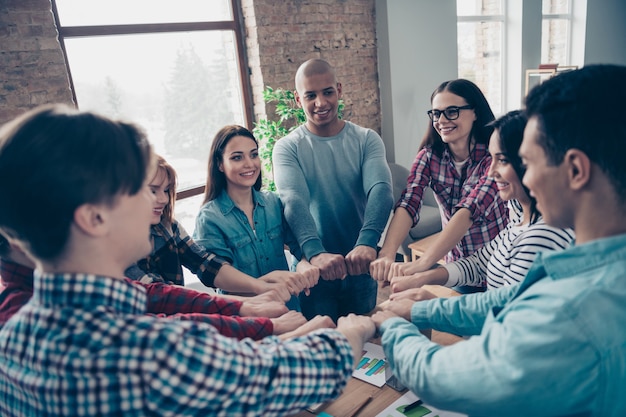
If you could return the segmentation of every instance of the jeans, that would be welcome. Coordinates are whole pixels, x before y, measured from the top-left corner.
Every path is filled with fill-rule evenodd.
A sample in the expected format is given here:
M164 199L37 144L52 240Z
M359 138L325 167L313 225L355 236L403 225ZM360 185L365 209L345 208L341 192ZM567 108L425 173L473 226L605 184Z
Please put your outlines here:
M328 281L320 279L317 285L311 289L311 293L308 297L303 293L300 294L300 304L303 315L309 320L318 315L327 315L336 323L339 317L347 315L350 313L361 314L366 314L373 310L376 304L378 284L369 274L354 276L348 276L343 280Z

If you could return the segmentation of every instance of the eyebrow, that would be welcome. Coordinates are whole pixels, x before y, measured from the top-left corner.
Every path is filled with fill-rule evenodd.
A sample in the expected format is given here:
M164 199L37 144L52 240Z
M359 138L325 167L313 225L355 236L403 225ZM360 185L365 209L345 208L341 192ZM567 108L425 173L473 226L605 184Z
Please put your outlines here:
M330 90L334 90L336 88L332 86L330 86L320 90L323 92L325 92ZM317 92L315 91L311 90L309 91L305 91L305 94L309 94Z

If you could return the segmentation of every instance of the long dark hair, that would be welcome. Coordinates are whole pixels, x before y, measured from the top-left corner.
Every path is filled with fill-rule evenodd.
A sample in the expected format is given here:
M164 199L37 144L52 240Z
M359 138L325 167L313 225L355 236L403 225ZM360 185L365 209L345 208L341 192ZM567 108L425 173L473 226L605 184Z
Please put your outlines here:
M502 153L507 159L512 166L518 177L521 183L526 170L519 155L519 151L523 138L523 133L527 122L527 118L524 112L520 110L515 110L507 113L489 124L494 130L498 130L500 143L499 143ZM537 202L535 198L530 195L530 190L522 183L523 189L530 199L530 224L534 224L537 221L541 214L537 208Z
M470 81L465 79L456 79L443 82L434 91L431 96L431 105L435 96L440 93L446 91L456 95L465 99L468 104L472 107L476 115L476 120L474 121L468 142L468 147L471 152L471 142L478 143L488 144L493 128L486 125L495 119L494 115L484 95L477 85ZM430 147L436 155L441 156L446 145L443 141L431 122L423 138L420 149Z
M214 138L212 143L208 160L208 173L203 203L204 204L217 198L226 187L227 184L225 174L219 170L219 166L223 159L224 149L232 138L236 136L243 136L252 139L258 146L258 142L251 131L242 126L236 125L228 125L219 130ZM262 181L262 176L259 172L259 176L253 187L258 191L261 189Z

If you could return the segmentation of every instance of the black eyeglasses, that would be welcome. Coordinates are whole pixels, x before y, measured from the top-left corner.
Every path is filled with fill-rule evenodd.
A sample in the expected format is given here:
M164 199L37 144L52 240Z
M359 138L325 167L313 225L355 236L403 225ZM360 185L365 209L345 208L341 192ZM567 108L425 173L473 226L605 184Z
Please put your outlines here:
M437 109L426 111L431 120L434 122L438 121L442 113L449 121L458 119L460 115L461 110L469 109L473 109L473 106L469 105L458 107L460 106L450 106L443 110L437 110Z

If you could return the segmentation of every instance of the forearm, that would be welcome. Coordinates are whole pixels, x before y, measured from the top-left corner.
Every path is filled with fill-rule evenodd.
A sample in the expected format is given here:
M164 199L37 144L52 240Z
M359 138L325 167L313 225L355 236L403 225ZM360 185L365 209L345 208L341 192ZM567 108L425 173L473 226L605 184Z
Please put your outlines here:
M384 244L379 253L379 257L387 257L391 259L395 259L395 255L398 249L408 234L412 224L412 218L406 209L399 207L396 210L393 216L385 237Z
M214 282L216 287L220 288L226 291L242 293L247 293L260 294L266 291L266 286L264 282L254 278L238 270L230 265L223 265L216 276Z
M177 320L188 320L206 323L216 328L219 333L225 336L237 338L239 340L246 338L251 338L254 340L260 340L265 337L273 334L273 323L269 318L261 317L247 317L227 316L220 314L181 313L172 315L162 314L155 314L155 316L165 318Z

